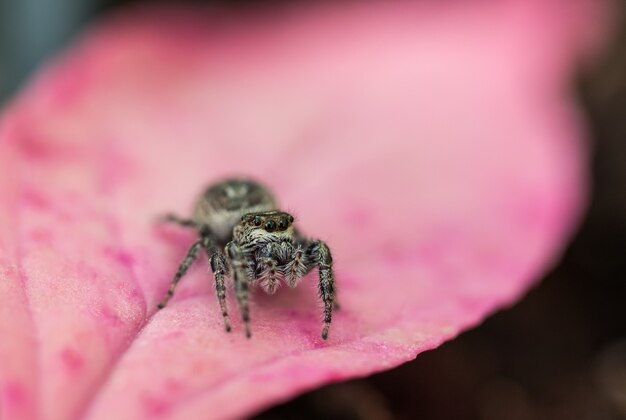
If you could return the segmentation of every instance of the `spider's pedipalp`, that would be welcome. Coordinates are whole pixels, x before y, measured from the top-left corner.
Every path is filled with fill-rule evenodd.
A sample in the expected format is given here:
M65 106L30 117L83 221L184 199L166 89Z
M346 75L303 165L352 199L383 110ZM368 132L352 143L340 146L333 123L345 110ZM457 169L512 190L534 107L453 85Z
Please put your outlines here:
M307 267L306 260L303 249L299 246L291 248L293 251L288 261L285 265L284 272L285 279L287 283L291 288L296 287L299 281L306 275L307 271Z
M259 284L267 294L274 294L278 289L280 285L279 277L281 277L277 263L273 258L269 257L265 257L256 262L259 267L260 272L257 278Z

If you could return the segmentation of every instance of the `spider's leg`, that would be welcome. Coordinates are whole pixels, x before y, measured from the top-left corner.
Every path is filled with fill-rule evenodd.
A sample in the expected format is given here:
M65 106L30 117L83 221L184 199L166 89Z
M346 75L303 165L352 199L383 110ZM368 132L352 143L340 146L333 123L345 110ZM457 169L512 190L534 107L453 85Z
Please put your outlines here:
M211 269L214 275L215 287L221 312L224 320L225 328L227 332L231 332L231 327L226 304L226 290L224 277L227 272L227 265L226 258L222 250L217 247L215 242L210 233L202 232L202 245L206 250Z
M171 222L179 225L184 227L188 227L197 228L199 227L197 223L194 220L182 218L174 214L170 213L167 214L163 215L160 219L161 221L166 222Z
M225 248L232 270L235 292L245 329L246 337L251 338L251 333L249 325L250 319L248 298L249 300L248 273L247 262L240 247L236 243L231 241L227 244Z
M317 264L319 273L319 288L320 296L324 304L324 325L321 336L326 341L332 318L332 314L335 298L335 283L332 268L332 255L327 245L322 241L319 240L309 241L305 253L308 257L309 267L309 271Z
M315 242L308 239L296 230L296 240L293 247L294 251L293 260L298 256L297 252L299 248L306 250L303 262L305 268L301 272L300 277L303 277L311 271L312 271L315 266L315 261L311 259L311 245ZM337 294L336 286L334 286L334 291L333 310L340 310L340 305ZM287 271L289 267L289 264L287 264L286 269L286 277L288 280L288 284L292 287L296 287L298 279L296 279L296 283L292 286L289 280ZM332 256L331 259L332 262Z
M173 295L176 287L181 278L182 278L196 258L198 254L198 251L202 244L202 240L198 240L191 246L186 256L182 262L179 266L177 271L168 290L167 294L159 304L157 308L160 309L164 308Z

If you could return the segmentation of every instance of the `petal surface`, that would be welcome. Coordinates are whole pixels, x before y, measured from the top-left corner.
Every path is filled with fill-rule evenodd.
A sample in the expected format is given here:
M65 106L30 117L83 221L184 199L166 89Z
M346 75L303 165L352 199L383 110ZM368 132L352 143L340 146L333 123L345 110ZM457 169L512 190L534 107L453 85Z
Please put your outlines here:
M517 300L557 258L581 213L586 193L586 150L583 127L567 92L576 62L598 42L599 12L589 1L521 1L380 5L288 11L278 16L221 16L204 9L138 9L109 18L41 72L34 82L4 111L0 131L0 335L11 338L0 343L0 411L9 418L229 418L243 416L316 386L394 367L476 325L488 314ZM283 208L292 212L304 233L325 240L333 250L341 310L335 313L328 341L320 339L321 315L315 271L295 289L282 289L274 296L252 293L252 340L244 338L230 287L227 294L234 332L225 334L206 260L200 257L165 310L154 311L194 237L188 230L155 224L156 217L169 210L187 216L197 195L209 183L229 175L249 175L271 186Z

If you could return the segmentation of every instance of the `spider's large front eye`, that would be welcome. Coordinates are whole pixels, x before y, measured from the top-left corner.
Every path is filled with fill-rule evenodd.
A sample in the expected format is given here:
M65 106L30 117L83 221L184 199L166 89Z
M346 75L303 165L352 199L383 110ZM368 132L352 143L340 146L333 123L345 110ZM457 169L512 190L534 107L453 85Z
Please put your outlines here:
M287 219L283 218L281 218L278 223L278 226L279 230L283 231L287 229L288 225Z
M253 222L255 226L260 226L262 224L262 220L260 216L255 216Z
M265 225L265 230L269 232L273 232L276 228L276 223L272 220L268 220Z

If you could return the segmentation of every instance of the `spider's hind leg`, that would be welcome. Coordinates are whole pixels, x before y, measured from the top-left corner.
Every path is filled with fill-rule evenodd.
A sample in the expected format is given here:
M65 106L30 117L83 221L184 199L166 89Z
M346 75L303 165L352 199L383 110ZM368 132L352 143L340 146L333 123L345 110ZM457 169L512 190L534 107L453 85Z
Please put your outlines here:
M165 222L169 222L177 224L181 226L186 227L198 228L199 226L196 222L191 219L188 219L182 218L172 213L167 213L160 218L161 221Z

